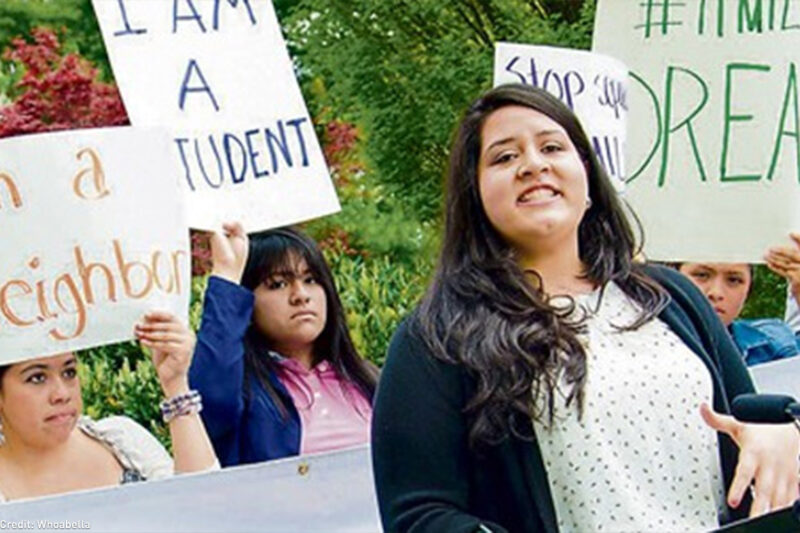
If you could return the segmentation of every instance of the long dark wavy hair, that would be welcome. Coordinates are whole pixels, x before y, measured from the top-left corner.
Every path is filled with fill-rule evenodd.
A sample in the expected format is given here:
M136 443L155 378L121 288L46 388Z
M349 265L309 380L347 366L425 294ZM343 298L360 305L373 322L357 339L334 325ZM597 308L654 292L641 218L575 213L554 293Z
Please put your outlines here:
M469 421L469 442L474 447L497 443L512 434L522 438L533 438L531 419L551 424L560 379L567 383L566 406L574 405L582 415L583 390L586 379L586 352L579 339L585 321L574 314L575 304L554 303L542 289L541 279L535 271L520 269L514 251L490 223L479 195L478 172L482 127L487 117L504 106L525 106L546 115L563 127L587 167L590 206L578 226L579 256L584 266L583 277L601 287L611 280L643 308L635 322L622 327L634 329L651 319L668 304L668 294L633 261L637 243L614 187L596 157L576 116L560 101L543 90L519 84L496 87L475 101L462 119L453 142L446 185L445 233L441 253L431 286L411 319L411 327L424 340L437 359L464 366L476 384L476 391L464 409Z
M313 365L327 359L341 379L352 383L371 401L375 391L378 373L376 367L359 356L350 336L341 302L330 270L321 251L314 240L295 228L279 228L250 235L248 259L243 273L241 285L253 291L271 276L281 272L293 271L298 257L304 259L311 273L323 288L327 302L327 314L324 328L313 343ZM250 376L254 375L276 403L283 416L287 416L287 408L268 377L278 371L277 363L269 354L271 346L269 341L252 321L244 338L245 356L245 396L249 397Z

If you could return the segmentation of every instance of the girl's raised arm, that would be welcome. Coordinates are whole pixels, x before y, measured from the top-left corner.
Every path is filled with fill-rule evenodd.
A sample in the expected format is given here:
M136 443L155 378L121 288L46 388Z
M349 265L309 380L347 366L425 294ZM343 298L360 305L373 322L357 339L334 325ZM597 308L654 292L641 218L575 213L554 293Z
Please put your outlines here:
M240 283L248 255L248 238L240 222L223 223L223 233L214 232L210 239L213 266L211 274L235 283Z

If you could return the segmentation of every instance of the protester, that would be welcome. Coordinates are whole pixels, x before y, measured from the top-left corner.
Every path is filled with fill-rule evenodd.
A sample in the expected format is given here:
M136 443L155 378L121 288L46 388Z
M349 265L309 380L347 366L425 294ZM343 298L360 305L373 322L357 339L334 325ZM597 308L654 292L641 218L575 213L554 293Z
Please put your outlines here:
M739 354L703 295L675 270L633 264L634 238L613 188L573 113L547 92L518 84L492 89L473 104L462 121L451 153L443 247L433 282L413 316L395 332L377 394L373 424L373 459L380 513L386 531L696 531L716 528L723 489L734 516L747 513L746 490L755 479L754 515L791 503L797 494L800 436L793 426L741 424L727 415L731 399L754 388Z
M167 477L176 472L202 471L220 467L199 416L201 401L196 392L189 390L187 375L194 344L194 334L175 317L167 313L154 312L146 315L134 331L142 345L149 348L166 400L162 404L162 413L169 426L175 457L174 463L167 451L146 429L127 417L115 416L96 421L82 415L82 398L77 369L78 359L72 352L0 366L0 419L3 441L0 447L0 502Z
M359 357L351 340L340 300L330 271L316 243L301 232L290 228L278 229L255 234L248 239L240 224L228 224L223 227L226 234L214 233L211 240L213 268L205 295L204 312L189 381L203 394L205 402L203 416L216 451L224 466L256 462L347 447L368 442L377 372L374 366Z
M677 268L691 280L706 296L722 322L726 326L748 366L796 356L800 353L800 339L782 319L770 318L747 320L738 318L751 291L753 278L753 271L751 265L744 263L680 263ZM775 258L777 248L769 251L765 257L770 268L782 275L786 275L791 289L793 284L790 272L800 272L800 259L796 266L792 262L791 255L785 255L781 261Z

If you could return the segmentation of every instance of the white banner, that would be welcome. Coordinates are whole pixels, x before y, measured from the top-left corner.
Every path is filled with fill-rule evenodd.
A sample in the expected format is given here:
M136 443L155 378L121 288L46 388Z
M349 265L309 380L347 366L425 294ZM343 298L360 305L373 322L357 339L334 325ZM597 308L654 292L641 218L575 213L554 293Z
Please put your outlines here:
M159 130L140 130L136 128L107 128L23 136L0 141L0 224L3 228L0 252L0 364L114 342L133 338L133 326L147 310L164 309L184 318L187 314L190 289L190 262L188 234L166 133Z
M6 522L5 529L41 532L71 530L101 531L107 533L164 532L209 532L308 533L317 532L376 533L381 531L371 467L369 446L353 449L233 468L206 474L184 475L165 480L129 484L113 488L0 505L0 519Z
M92 0L130 121L137 126L159 125L168 128L172 136L168 143L177 163L187 199L187 216L191 227L216 229L223 220L241 220L248 232L283 225L338 211L339 205L314 129L302 98L271 2L267 0L180 0L170 1Z
M748 367L754 382L759 393L778 394L790 395L796 398L800 399L800 356L796 356L788 358Z
M629 179L625 193L644 224L646 255L657 260L760 262L767 247L785 242L789 231L800 229L800 99L798 92L797 53L800 46L800 2L686 0L682 1L601 0L597 8L593 49L621 59L631 68L629 139L627 164Z
M626 135L628 68L619 60L599 54L571 49L500 42L495 47L494 86L506 83L523 83L547 90L574 111L580 120L600 161L619 189L623 188L625 173L624 154Z

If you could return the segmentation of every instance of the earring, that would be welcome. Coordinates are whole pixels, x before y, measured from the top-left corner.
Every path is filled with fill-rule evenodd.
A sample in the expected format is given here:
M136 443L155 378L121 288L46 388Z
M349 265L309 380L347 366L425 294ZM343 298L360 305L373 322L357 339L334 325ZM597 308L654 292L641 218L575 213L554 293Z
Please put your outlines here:
M587 197L585 202L586 208L587 210L591 208L592 204L592 199L589 197Z

